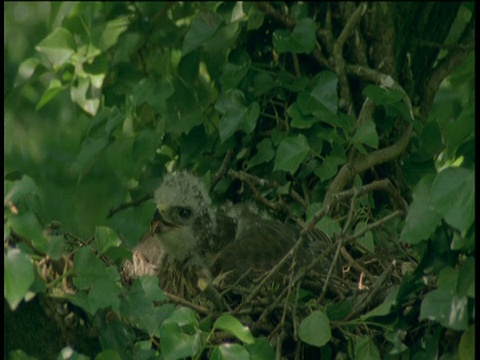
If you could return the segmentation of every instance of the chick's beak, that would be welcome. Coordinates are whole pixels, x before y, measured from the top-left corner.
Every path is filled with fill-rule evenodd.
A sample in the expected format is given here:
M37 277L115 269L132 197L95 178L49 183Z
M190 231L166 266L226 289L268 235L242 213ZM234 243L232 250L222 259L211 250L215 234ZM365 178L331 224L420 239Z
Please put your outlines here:
M162 233L172 228L177 228L180 226L168 220L165 214L167 212L165 207L160 204L155 210L153 218L150 227L151 233L154 234Z

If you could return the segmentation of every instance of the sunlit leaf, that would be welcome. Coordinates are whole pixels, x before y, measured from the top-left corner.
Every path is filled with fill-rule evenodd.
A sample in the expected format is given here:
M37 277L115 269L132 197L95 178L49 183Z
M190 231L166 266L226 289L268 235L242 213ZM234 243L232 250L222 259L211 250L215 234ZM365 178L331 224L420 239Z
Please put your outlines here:
M36 50L45 55L50 62L54 68L57 68L65 63L71 56L75 52L76 46L72 34L65 28L60 27L55 29L44 39L35 47Z
M230 315L223 315L214 322L213 328L225 331L236 337L245 343L250 344L254 343L254 339L248 327L244 326L239 320L234 317Z
M12 310L16 309L19 304L35 280L34 269L29 256L23 253L18 249L9 249L4 255L4 296Z

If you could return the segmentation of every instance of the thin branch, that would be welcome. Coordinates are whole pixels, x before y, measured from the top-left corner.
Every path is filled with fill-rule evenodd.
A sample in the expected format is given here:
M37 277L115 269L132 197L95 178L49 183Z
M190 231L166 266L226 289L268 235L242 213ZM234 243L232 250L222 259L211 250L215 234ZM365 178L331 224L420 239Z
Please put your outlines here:
M212 190L216 185L225 175L227 167L232 158L233 154L233 150L229 149L231 150L228 150L225 156L219 169L211 178L211 182L210 189Z
M130 202L124 203L115 208L110 209L110 210L106 218L109 219L115 214L123 210L131 207L135 207L140 205L146 201L150 200L154 196L151 194L147 194L142 197L134 200Z

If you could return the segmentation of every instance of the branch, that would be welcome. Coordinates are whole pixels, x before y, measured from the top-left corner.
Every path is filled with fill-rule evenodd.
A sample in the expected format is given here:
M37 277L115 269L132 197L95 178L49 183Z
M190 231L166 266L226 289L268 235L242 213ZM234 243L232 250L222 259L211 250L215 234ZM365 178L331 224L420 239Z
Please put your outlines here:
M150 200L154 196L151 194L147 194L142 197L137 199L130 202L124 203L115 208L110 209L110 210L106 218L109 219L116 213L121 211L130 207L135 207L141 204L146 201Z
M410 140L413 134L412 125L409 125L402 136L397 141L397 142L388 147L375 151L363 156L359 156L353 160L342 166L342 167L332 182L326 194L322 208L331 206L334 195L339 192L352 180L355 175L375 166L392 160L399 156L404 151Z
M211 182L210 189L212 190L220 180L224 177L227 170L226 169L233 155L233 150L229 149L231 150L228 150L225 156L219 169L211 178Z

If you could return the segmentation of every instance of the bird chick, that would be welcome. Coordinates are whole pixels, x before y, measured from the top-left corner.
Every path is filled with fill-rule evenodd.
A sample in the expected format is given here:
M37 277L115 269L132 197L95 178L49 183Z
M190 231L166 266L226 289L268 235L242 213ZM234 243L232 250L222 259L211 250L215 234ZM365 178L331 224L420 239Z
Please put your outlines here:
M156 209L149 229L143 236L140 242L133 250L133 273L135 277L143 275L157 275L160 280L160 286L166 291L190 299L211 284L211 276L206 261L206 254L211 246L216 228L215 213L211 205L211 200L203 183L196 177L186 172L176 172L171 174L167 174L155 194Z

